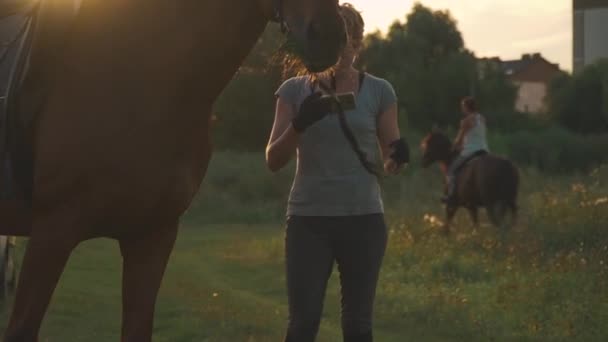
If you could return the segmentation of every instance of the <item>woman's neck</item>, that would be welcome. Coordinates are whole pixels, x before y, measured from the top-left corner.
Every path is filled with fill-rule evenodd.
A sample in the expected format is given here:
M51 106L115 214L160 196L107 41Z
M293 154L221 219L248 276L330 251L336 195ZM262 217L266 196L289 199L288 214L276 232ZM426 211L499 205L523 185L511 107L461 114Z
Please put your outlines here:
M334 69L334 73L337 77L342 76L348 76L353 73L358 73L357 69L352 66L352 63L351 65L347 65L341 66L343 65L337 65Z
M339 66L333 69L330 75L331 79L336 91L343 92L356 92L359 87L359 71L351 65L342 67Z

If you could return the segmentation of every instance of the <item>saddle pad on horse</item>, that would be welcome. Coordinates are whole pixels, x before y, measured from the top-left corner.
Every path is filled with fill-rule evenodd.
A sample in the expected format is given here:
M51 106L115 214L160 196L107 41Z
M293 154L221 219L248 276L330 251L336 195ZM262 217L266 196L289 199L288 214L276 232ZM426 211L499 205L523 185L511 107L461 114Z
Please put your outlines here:
M476 160L484 156L488 155L488 152L484 150L479 150L464 159L460 160L457 160L453 166L452 167L454 174L458 174L463 168L475 160Z
M59 60L71 24L80 4L80 0L10 0L0 5L0 20L11 20L16 27L8 27L12 34L2 46L4 51L0 50L0 69L9 71L6 79L0 80L4 83L3 92L0 96L0 199L10 199L15 198L31 200L33 181L33 160L31 132L31 126L44 101L49 90L55 63Z
M464 163L464 165L465 165L473 161L489 154L487 151L483 150L479 150L475 152L470 156L468 157Z

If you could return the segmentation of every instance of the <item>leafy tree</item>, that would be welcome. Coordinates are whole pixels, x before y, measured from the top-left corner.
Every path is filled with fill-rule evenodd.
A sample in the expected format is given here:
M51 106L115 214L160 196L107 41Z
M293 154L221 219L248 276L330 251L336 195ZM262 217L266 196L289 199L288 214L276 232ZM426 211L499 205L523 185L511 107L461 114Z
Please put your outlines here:
M594 64L588 66L579 73L572 76L565 74L558 77L553 81L549 89L548 99L550 110L555 120L567 129L579 133L587 134L608 132L608 89L608 60L602 60Z
M265 147L274 117L274 92L279 84L281 72L279 65L274 62L283 38L279 30L272 24L266 30L231 82L224 91L214 107L214 114L217 118L212 131L214 142L218 147L225 149L250 150L259 150Z
M455 21L448 11L434 11L418 3L407 17L405 23L395 22L384 37L379 33L373 33L367 37L365 50L361 54L360 63L363 68L386 79L393 84L399 97L399 104L409 123L419 129L429 129L434 123L445 126L457 124L460 118L459 109L459 99L474 92L476 81L476 62L474 56L464 48L464 43Z
M500 70L479 72L477 59L470 51L466 50L463 39L456 22L448 11L434 11L418 3L403 21L394 22L386 34L375 32L366 36L363 50L358 61L359 67L387 80L394 86L399 99L400 123L410 125L419 130L426 130L436 123L442 126L455 126L461 118L459 101L466 95L475 95L479 100L485 114L489 117L500 111L501 119L490 121L499 124L510 122L507 115L513 111L516 90ZM216 104L215 113L218 119L213 130L214 142L221 148L253 150L263 149L273 120L274 92L281 81L281 66L273 62L283 39L278 29L273 25L268 28Z
M491 115L491 111L514 112L514 106L517 96L517 87L509 81L505 73L500 67L492 66L492 64L488 64L483 66L482 65L481 75L477 86L476 97L481 108L491 110L486 115Z

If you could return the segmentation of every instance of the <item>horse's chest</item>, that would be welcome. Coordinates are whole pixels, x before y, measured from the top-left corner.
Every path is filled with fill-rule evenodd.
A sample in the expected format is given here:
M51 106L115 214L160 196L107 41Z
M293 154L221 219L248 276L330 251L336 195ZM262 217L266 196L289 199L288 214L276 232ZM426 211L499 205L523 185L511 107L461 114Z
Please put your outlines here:
M125 207L131 207L131 212L143 213L148 216L153 216L171 218L177 218L186 210L198 190L206 171L210 155L208 147L192 151L188 154L173 158L157 158L161 161L152 163L146 170L129 174L125 179L124 185L131 184L135 185L131 191L118 190L123 194L127 193Z
M120 225L125 227L148 225L177 219L187 208L197 191L206 171L210 156L207 127L200 127L195 131L183 131L181 137L169 131L150 131L145 135L130 137L123 134L112 137L99 137L89 140L82 139L82 144L67 145L59 154L44 153L45 157L53 154L56 158L40 158L37 176L37 200L47 207L66 203L91 216L91 220L108 225Z

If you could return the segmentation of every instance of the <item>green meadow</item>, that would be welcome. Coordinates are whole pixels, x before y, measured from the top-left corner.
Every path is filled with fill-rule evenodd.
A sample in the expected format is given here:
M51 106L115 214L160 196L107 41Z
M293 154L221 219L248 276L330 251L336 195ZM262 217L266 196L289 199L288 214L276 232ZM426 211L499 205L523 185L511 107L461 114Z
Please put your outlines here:
M520 221L503 238L482 214L482 226L474 229L465 211L459 212L452 234L445 236L438 231L444 217L438 199L441 192L441 175L435 167L425 170L413 166L398 177L382 180L390 234L390 241L378 288L375 319L376 341L608 341L608 166L584 172L553 175L526 168L521 168ZM274 176L264 168L263 153L220 152L215 154L200 194L185 217L157 302L154 341L224 341L229 342L280 341L286 324L287 312L283 266L283 213L294 165ZM118 341L120 328L120 293L121 259L116 241L95 240L82 244L74 253L61 279L42 328L41 342ZM340 341L339 289L335 273L329 286L319 341ZM3 305L0 326L5 327L11 305L10 301ZM26 241L20 239L17 254L22 254Z

